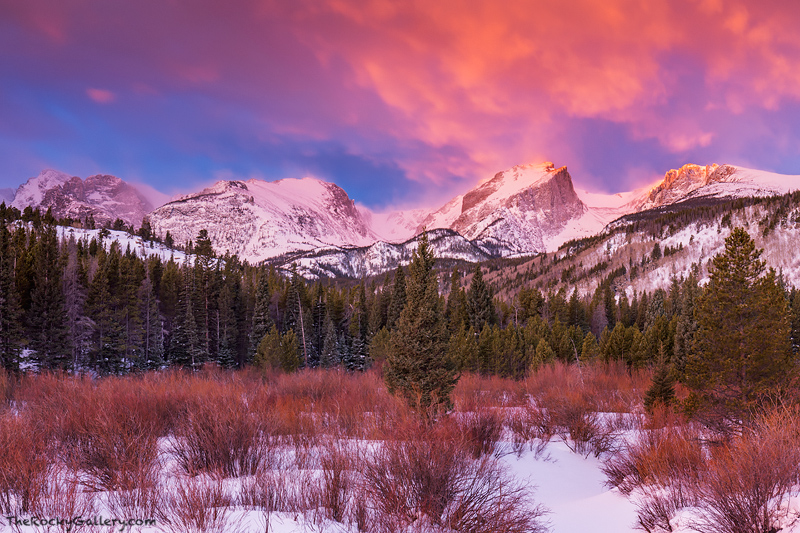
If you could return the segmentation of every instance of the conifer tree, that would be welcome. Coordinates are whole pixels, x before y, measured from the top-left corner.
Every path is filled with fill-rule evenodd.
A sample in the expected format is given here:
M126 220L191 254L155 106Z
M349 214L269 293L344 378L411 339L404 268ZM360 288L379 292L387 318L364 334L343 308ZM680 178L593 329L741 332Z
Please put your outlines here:
M4 215L0 220L0 365L7 371L16 371L18 367L21 341L23 332L21 326L22 310L16 288L15 280L14 263L15 254L12 246L11 235L7 228Z
M656 406L660 405L664 407L669 407L673 402L675 398L674 378L671 371L665 352L663 344L659 347L658 365L652 378L652 382L650 387L645 394L644 403L645 409L651 414Z
M407 302L399 317L392 339L392 348L387 359L384 376L389 390L404 397L414 409L423 414L433 417L452 408L451 393L458 379L455 363L446 356L448 338L436 274L433 269L435 260L426 233L422 234L418 249L414 251L409 271L407 290Z
M325 332L320 360L320 365L324 368L331 368L337 366L341 363L341 353L340 338L333 321L329 312L327 312L324 321Z
M406 304L406 288L405 273L403 267L399 265L395 271L391 300L387 315L387 326L390 330L394 328Z
M34 255L35 259L30 311L28 317L31 335L31 347L36 351L35 358L40 368L47 369L67 369L71 362L71 350L69 346L68 330L66 319L64 294L62 284L62 276L56 229L51 224L43 227L36 243Z
M479 349L474 329L469 325L469 329L465 329L465 324L461 323L455 333L450 336L448 343L448 358L456 362L457 366L460 371L476 371L478 368L479 354Z
M297 338L293 330L289 330L285 333L282 336L274 325L262 339L257 349L254 359L254 363L256 367L263 369L283 370L285 372L292 372L298 369L301 361L299 355Z
M255 354L258 346L263 338L270 330L274 324L270 313L271 295L269 280L266 269L262 268L258 277L258 284L255 299L255 305L253 313L252 327L250 337L250 357Z
M63 282L70 342L72 349L72 360L71 364L73 369L79 369L91 348L92 336L94 325L86 313L86 302L88 294L88 280L85 262L86 258L81 245L72 238L65 245L66 264Z
M725 251L713 259L709 283L697 301L695 312L698 328L695 334L695 341L687 363L687 385L693 390L689 405L704 423L717 430L728 432L746 423L768 396L779 393L793 378L795 365L790 351L790 327L786 299L772 269L765 274L765 262L759 259L763 250L757 250L753 241L744 229L735 227L725 242Z
M596 338L590 330L585 336L581 348L580 357L581 361L592 361L598 358L600 354L598 343Z
M192 284L193 276L190 268L186 267L183 274L183 284L180 296L178 300L175 322L169 345L169 356L171 364L197 369L205 360L197 330L197 325L194 314L192 293L193 289Z
M141 351L141 356L137 362L137 367L142 370L151 370L160 368L163 364L163 329L155 289L149 276L142 281L138 293L140 320L143 329L142 334L143 345Z
M241 283L243 275L242 268L236 255L225 258L224 267L221 272L217 284L221 287L217 306L217 362L224 368L230 368L244 363L240 349L241 342L246 335L246 312Z
M491 294L488 287L483 279L481 266L477 264L467 294L467 303L470 325L476 330L479 334L485 325L492 325L496 323L496 318Z
M451 282L450 291L448 295L445 311L445 315L451 335L469 326L469 317L467 309L467 303L466 294L461 285L461 274L456 266L451 273Z
M700 292L697 279L693 271L683 283L680 292L673 352L672 363L679 380L683 380L688 355L693 345L695 332L697 328L694 312L695 300Z

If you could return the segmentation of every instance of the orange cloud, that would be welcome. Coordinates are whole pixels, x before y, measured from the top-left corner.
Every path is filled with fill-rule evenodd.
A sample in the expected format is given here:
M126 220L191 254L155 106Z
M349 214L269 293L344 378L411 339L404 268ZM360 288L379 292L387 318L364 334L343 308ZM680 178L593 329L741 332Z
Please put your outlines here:
M403 134L437 146L467 146L477 160L469 162L492 170L514 162L536 144L544 145L560 117L604 119L634 125L636 137L654 137L668 150L678 152L709 145L715 136L693 115L715 106L736 113L754 107L774 109L785 99L800 99L800 16L788 2L696 0L642 2L634 0L577 0L570 2L511 0L504 3L454 0L394 2L387 0L335 0L304 13L303 25L295 28L325 63L339 57L351 67L356 85L373 90L389 106L410 119ZM695 79L678 79L670 62L685 56L697 73ZM671 101L684 98L687 93L703 93L692 108L674 109ZM515 139L493 133L504 127L519 132ZM430 177L423 166L412 170L422 179Z

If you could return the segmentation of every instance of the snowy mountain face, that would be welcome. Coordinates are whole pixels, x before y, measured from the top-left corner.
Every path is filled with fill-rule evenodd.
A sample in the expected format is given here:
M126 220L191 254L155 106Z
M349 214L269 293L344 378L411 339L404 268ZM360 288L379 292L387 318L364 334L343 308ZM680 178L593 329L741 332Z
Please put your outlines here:
M787 176L728 165L687 165L668 172L656 185L627 193L603 194L576 191L566 167L557 168L551 163L517 166L497 174L434 210L421 209L379 214L357 206L339 186L310 178L267 181L222 181L202 191L170 202L147 215L156 234L164 237L168 231L179 245L195 239L201 229L206 229L217 253L230 252L254 264L269 259L282 266L296 261L301 272L309 276L349 276L376 275L409 261L421 230L427 229L439 258L456 261L481 261L494 257L514 257L556 251L565 242L591 236L624 222L620 217L667 207L682 209L694 200L717 201L734 198L773 196L800 189L800 176ZM18 188L12 204L22 210L28 205L52 210L57 217L87 218L90 213L98 224L120 218L137 227L151 206L134 187L113 176L96 175L85 180L48 169Z
M692 199L703 198L728 199L732 198L763 197L783 194L800 189L800 176L782 175L729 165L711 165L703 166L688 164L678 169L674 169L667 172L663 181L644 195L632 202L630 212L642 211L674 204Z
M417 210L378 214L357 206L339 186L309 178L274 181L220 182L213 187L162 206L149 217L156 233L164 236L168 230L179 244L195 238L200 229L206 229L217 251L234 253L254 263L269 259L282 266L295 262L302 274L312 277L376 275L409 261L420 231L449 230L438 236L440 245L436 255L445 260L481 261L491 257L513 257L555 251L565 242L601 233L610 222L630 214L700 198L729 198L776 195L800 188L800 176L783 176L726 165L687 166L668 172L659 184L636 191L608 195L576 191L566 167L557 168L551 163L517 166L496 175L433 211Z
M17 189L12 205L14 207L21 210L28 206L35 208L41 206L45 195L48 190L58 187L72 178L69 175L52 169L46 169L37 176L29 179Z
M390 243L379 241L367 247L353 248L322 248L310 251L285 255L271 262L281 267L288 269L292 264L296 265L299 274L308 279L314 279L322 277L346 277L357 278L375 275L395 269L399 265L406 265L410 263L414 251L418 248L421 235L419 235L403 243ZM483 250L453 230L439 229L427 233L430 245L435 257L446 262L459 261L474 263L493 258Z
M253 179L246 181L222 181L207 189L168 203L151 213L150 222L156 234L164 236L168 230L176 242L182 243L195 239L201 228L206 230L216 250L221 253L227 251L251 262L258 262L290 252L304 251L322 247L367 246L379 240L349 196L337 185L309 178L269 182Z
M652 223L638 227L630 220L621 220L600 237L564 247L552 253L551 257L532 259L487 273L486 281L500 288L498 295L501 299L511 299L521 286L512 282L519 272L523 272L542 290L555 292L563 288L568 294L575 289L582 296L591 297L601 282L615 271L612 288L618 296L624 293L631 299L635 293L652 292L657 289L668 290L674 278L686 277L693 271L703 285L709 281L710 260L725 250L725 241L734 227L743 227L754 240L757 248L763 249L762 257L768 268L774 268L788 285L800 286L800 256L795 252L800 238L800 196L796 194L764 199L750 198L741 202L723 201L721 210L685 207L686 216L676 220L658 208L639 215ZM653 253L658 245L659 254Z
M546 241L562 232L570 221L579 218L587 211L587 207L577 195L566 167L556 169L551 162L540 165L521 165L497 174L490 180L481 184L464 195L455 198L423 220L422 225L429 228L445 227L456 231L485 249L503 256L518 256L546 251Z
M42 210L52 209L53 215L57 218L72 218L85 221L91 214L98 226L119 219L136 227L141 226L143 217L153 209L152 205L135 187L119 178L108 175L93 175L84 180L53 170L45 170L39 176L30 179L17 190L12 205L21 210L28 206Z

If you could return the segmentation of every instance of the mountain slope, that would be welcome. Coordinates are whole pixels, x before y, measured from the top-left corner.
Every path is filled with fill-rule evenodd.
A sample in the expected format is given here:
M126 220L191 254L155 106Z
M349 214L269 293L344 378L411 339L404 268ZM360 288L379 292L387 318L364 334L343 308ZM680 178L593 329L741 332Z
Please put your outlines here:
M169 231L177 243L183 243L195 238L201 229L206 229L218 253L227 251L251 262L259 262L285 253L327 246L367 246L378 240L354 203L339 186L310 178L269 181L252 179L247 181L222 181L198 193L189 195L168 203L154 211L149 217L154 231L163 236Z
M379 241L369 246L354 248L330 247L320 248L306 252L290 253L269 262L288 269L293 263L301 275L311 279L322 277L344 277L357 278L375 275L395 269L399 265L405 265L411 262L412 254L419 247L420 234L402 243L390 243ZM492 258L489 254L454 231L446 229L439 229L428 232L430 246L440 264L448 264L454 262L465 262L472 263L485 261Z
M668 171L661 183L630 204L629 212L646 210L697 198L717 198L724 199L731 198L762 197L783 194L800 189L800 176L792 175L783 175L725 164L721 165L715 164L704 166L688 164L679 168Z
M91 215L99 226L118 218L133 226L141 226L143 217L153 209L151 203L132 185L119 178L109 175L94 175L83 180L79 177L71 177L64 173L49 169L30 179L17 190L11 205L21 210L28 206L42 210L52 209L53 215L57 218L72 218L84 221Z
M538 165L520 165L496 174L493 178L479 185L463 195L458 196L426 217L420 225L429 228L450 228L487 250L506 256L522 255L546 251L549 240L565 231L570 222L580 218L589 210L576 193L566 166L556 169L551 162Z
M630 298L637 292L669 289L672 278L687 277L692 270L702 283L708 282L709 260L724 249L725 240L734 226L744 227L755 241L757 247L765 249L762 258L769 267L775 268L789 285L800 286L800 255L796 254L796 244L800 239L800 191L781 196L722 200L710 205L689 200L682 203L679 217L674 212L656 208L626 217L602 233L564 247L542 258L513 260L507 266L497 263L485 280L494 284L500 298L509 300L523 287L536 286L543 290L556 292L562 288L569 294L576 288L580 295L590 297L604 278L613 276L613 290L618 295L624 293Z

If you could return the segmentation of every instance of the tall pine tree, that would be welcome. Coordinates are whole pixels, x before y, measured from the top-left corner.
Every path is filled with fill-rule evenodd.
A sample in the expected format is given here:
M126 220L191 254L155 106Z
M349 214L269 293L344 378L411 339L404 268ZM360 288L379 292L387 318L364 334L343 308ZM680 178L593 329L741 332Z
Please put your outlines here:
M456 364L447 356L448 334L443 314L442 301L438 293L438 282L434 267L435 258L428 242L427 234L423 233L418 249L413 254L407 285L407 302L401 313L392 336L392 346L387 358L384 376L389 390L404 397L412 408L423 414L433 417L452 408L451 393L458 379Z
M31 292L31 307L28 316L31 346L35 351L34 358L41 369L68 369L71 363L71 350L69 343L64 294L62 284L62 273L56 228L50 224L42 228L34 249L34 259L33 288Z
M713 259L709 283L698 300L695 310L698 328L695 334L694 345L688 359L686 381L692 392L689 405L703 422L714 429L724 432L735 430L745 424L757 411L767 397L778 393L791 382L795 367L790 347L790 326L786 299L783 291L777 284L774 269L765 274L765 262L759 259L763 250L757 250L753 241L743 228L735 228L726 240L724 252Z
M16 371L18 368L22 330L21 326L22 310L16 288L14 266L15 255L11 240L11 236L6 225L6 221L3 215L0 219L0 364L6 371Z

